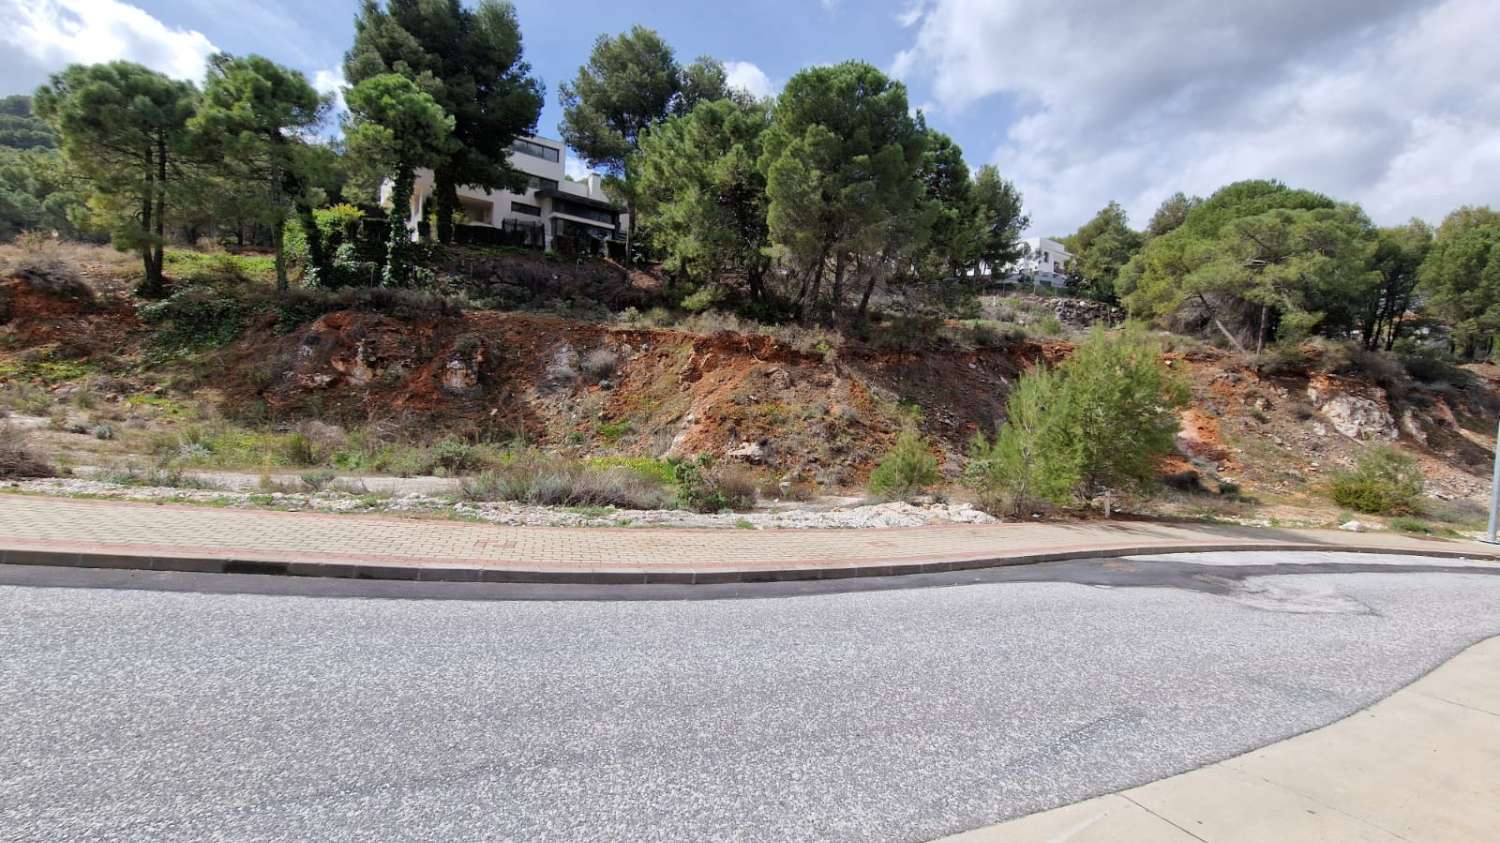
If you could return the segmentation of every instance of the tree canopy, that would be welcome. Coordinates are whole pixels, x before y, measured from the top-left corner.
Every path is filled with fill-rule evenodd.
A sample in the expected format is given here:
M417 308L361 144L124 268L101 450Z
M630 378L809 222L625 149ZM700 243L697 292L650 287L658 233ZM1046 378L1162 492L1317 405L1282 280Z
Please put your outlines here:
M1468 357L1480 350L1491 352L1495 333L1500 332L1500 214L1485 208L1463 207L1450 214L1439 227L1429 253L1419 269L1420 289L1427 295L1429 307L1452 326L1456 338Z
M1292 332L1309 330L1326 317L1347 321L1346 309L1336 312L1339 297L1350 294L1369 280L1358 261L1372 232L1361 211L1310 191L1292 189L1276 181L1243 181L1226 186L1187 212L1179 226L1149 240L1119 273L1116 286L1131 313L1147 318L1175 318L1209 323L1234 345L1244 349L1248 340L1262 345L1283 321Z
M191 83L174 80L134 63L120 61L93 65L74 65L53 76L35 95L36 110L55 128L69 163L91 183L90 207L110 230L117 247L141 252L145 273L143 291L159 294L163 287L163 253L171 193L178 183L188 136L187 124L197 105L197 91Z
M791 78L782 93L762 147L761 168L767 173L768 219L771 239L779 253L798 269L800 283L795 298L796 309L828 319L843 306L847 275L852 270L865 277L859 311L863 312L880 273L890 267L892 236L923 193L923 184L917 177L925 144L925 130L909 111L905 87L867 63L852 61L836 65L805 69ZM824 286L829 261L833 264L831 286Z
M278 289L287 289L288 279L282 239L283 228L295 204L307 220L320 198L316 195L320 157L308 142L310 134L324 119L327 103L300 73L257 55L238 58L221 53L210 59L201 105L189 123L200 150L225 162L224 173L252 203L259 216L272 230ZM315 270L324 270L321 249L313 247Z
M743 272L750 297L758 301L764 300L763 278L768 265L765 178L758 165L762 137L771 120L767 105L722 99L702 102L684 115L673 117L643 136L639 155L633 161L640 214L668 269L715 285L728 271Z
M57 146L56 135L46 121L35 115L32 106L32 97L24 95L13 95L0 98L0 146L14 149L53 148Z
M525 60L522 39L513 4L500 0L482 0L469 9L456 0L389 0L383 9L378 0L365 0L355 23L355 41L345 59L345 76L352 86L377 76L393 73L411 80L453 118L452 141L432 162L438 239L449 242L457 203L456 187L466 185L484 189L521 188L525 177L509 165L509 152L514 139L534 133L543 103L544 89Z
M350 153L364 158L392 174L393 184L390 198L388 244L383 280L389 286L404 286L410 282L411 266L408 258L411 234L407 227L417 167L432 167L452 151L454 118L446 113L433 97L406 77L398 74L381 74L364 80L351 88L346 98L350 113L345 131Z
M1116 284L1120 271L1141 247L1144 237L1129 227L1127 214L1117 202L1112 201L1074 233L1061 240L1074 257L1068 269L1081 293L1098 301L1112 302L1117 300Z

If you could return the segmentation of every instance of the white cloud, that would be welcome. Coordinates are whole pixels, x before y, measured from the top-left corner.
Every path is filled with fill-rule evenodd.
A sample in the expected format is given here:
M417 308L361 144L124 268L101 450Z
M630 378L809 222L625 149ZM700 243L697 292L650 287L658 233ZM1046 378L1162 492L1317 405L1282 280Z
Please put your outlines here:
M896 20L902 28L909 28L921 21L927 10L927 0L912 0L896 15Z
M311 84L319 93L332 98L333 121L337 122L338 116L346 111L343 89L347 85L342 68L337 68L322 69L315 71Z
M937 0L922 12L914 44L896 57L892 70L903 78L927 80L945 113L958 114L991 104L1017 115L991 158L1021 187L1038 232L1068 233L1112 198L1122 203L1141 226L1160 200L1178 189L1202 195L1239 178L1273 178L1359 202L1382 224L1416 215L1436 222L1456 204L1494 202L1500 193L1500 92L1490 82L1500 74L1500 54L1490 42L1500 27L1500 3L1488 0L1331 0L1313 5L1295 0L1267 0L1254 4L1206 4L1193 0L1099 4L1067 0L1038 18L1032 5L1013 0Z
M74 63L93 63L121 60L134 61L176 78L200 80L207 57L218 50L201 32L170 27L138 7L116 0L0 0L0 42L14 52L6 67L18 56L40 71L50 73Z
M746 61L725 61L724 65L727 75L727 82L730 87L742 89L758 99L773 96L777 93L777 88L766 74L756 64Z

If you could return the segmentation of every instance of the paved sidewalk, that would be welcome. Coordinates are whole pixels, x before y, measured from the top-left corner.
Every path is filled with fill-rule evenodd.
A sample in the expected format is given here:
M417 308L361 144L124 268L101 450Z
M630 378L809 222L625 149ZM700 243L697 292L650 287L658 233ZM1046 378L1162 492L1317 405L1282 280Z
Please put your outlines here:
M1150 784L948 838L942 843L1091 843L1109 841L1144 843L1229 843L1233 841L1434 841L1438 843L1489 843L1500 828L1500 637L1470 648L1437 670L1369 709L1327 727L1229 760Z
M1262 529L1146 522L1032 523L851 530L746 530L510 527L447 521L278 512L7 495L0 496L0 561L12 564L49 564L146 569L464 581L647 582L699 583L925 573L1073 558L1209 550L1360 550L1500 560L1498 550L1474 542L1422 539L1387 533Z

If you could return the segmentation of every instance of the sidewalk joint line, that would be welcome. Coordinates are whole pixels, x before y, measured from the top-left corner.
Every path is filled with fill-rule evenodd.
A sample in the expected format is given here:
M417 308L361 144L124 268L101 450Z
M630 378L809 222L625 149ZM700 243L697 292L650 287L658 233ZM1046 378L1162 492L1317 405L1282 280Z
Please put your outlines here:
M1500 712L1492 711L1432 694L1424 691L1417 690L1412 692L1432 700L1441 702L1492 717L1500 717Z
M1206 843L1210 843L1207 839L1199 835L1137 801L1125 792L1117 794L1127 801L1162 821L1186 834L1194 839Z
M1355 823L1362 824L1400 840L1410 842L1409 838L1368 818L1356 815L1305 792L1286 784L1240 768L1237 763L1261 750L1256 750L1249 753L1230 759L1226 763L1226 767L1243 777L1260 781L1304 799L1329 811L1342 816ZM1315 729L1289 739L1294 740L1314 733L1322 729ZM1325 729L1350 719L1346 717L1321 728Z

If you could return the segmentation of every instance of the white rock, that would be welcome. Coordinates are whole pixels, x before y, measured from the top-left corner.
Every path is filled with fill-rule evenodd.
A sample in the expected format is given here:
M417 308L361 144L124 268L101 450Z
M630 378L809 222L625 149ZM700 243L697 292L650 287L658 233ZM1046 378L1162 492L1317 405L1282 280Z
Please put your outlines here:
M1368 530L1368 526L1357 520L1351 520L1340 525L1338 529L1345 531L1360 533Z

